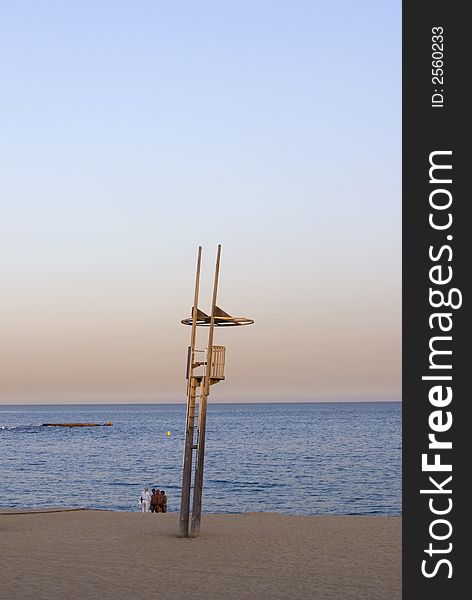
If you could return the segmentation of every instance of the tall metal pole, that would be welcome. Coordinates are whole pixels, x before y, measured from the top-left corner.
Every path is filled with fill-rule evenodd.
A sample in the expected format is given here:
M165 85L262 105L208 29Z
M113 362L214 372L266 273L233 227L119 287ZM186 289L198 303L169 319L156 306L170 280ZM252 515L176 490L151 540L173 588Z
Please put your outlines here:
M196 537L200 531L203 478L206 420L207 399L209 394L211 382L211 375L215 318L215 310L216 306L221 252L221 245L218 245L214 281L210 324L208 341L206 369L202 387L199 410L198 440L197 445L196 468L195 474L191 528L190 537Z
M193 376L195 357L196 328L198 305L200 277L201 259L202 247L199 246L198 251L194 297L194 301L192 311L192 323L188 370L187 397L186 432L183 465L182 488L180 516L179 531L181 536L188 537L191 486L192 466L192 460L194 440L194 425L197 381Z

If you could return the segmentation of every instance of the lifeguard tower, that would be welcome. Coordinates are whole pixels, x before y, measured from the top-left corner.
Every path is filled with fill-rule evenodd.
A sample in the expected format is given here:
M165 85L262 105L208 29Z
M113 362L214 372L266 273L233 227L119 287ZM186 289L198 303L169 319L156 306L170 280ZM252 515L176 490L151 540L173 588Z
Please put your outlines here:
M186 373L187 383L187 397L186 430L183 465L181 504L179 530L182 537L196 537L200 529L203 479L207 401L211 386L225 379L225 347L213 344L215 327L232 327L252 324L254 320L243 317L233 317L217 306L217 296L221 250L221 245L218 245L215 270L211 311L209 315L198 309L202 247L198 247L194 300L191 317L181 320L183 324L191 326L191 340L188 348ZM209 327L207 350L196 350L196 341L197 327ZM191 526L189 531L190 509L194 449L196 452L193 485L193 500Z

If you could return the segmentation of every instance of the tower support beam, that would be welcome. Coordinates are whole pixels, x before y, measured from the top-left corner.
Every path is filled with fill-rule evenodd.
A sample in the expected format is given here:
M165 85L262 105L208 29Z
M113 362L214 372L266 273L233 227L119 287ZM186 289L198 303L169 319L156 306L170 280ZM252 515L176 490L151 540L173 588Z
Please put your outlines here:
M217 255L215 269L212 302L212 306L208 339L206 367L204 376L199 408L199 420L197 450L192 516L190 537L196 537L200 531L202 497L204 462L207 399L210 391L211 377L213 344L215 321L215 313L217 305L217 295L219 276L221 249L221 245L218 245Z
M202 247L200 246L198 250L194 296L194 301L192 311L192 323L191 338L187 376L187 402L185 442L183 466L181 504L179 526L180 535L184 537L188 537L191 486L193 455L196 395L197 384L193 375L195 366L195 349L198 308L200 277Z

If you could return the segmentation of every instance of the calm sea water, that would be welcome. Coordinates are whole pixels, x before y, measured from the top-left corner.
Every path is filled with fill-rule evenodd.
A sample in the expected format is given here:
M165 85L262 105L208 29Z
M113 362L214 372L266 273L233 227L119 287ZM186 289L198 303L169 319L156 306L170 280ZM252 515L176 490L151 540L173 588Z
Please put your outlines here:
M296 514L331 514L398 515L401 510L401 403L285 403L281 404L210 404L208 413L203 510L207 512L232 513L252 511L271 511ZM185 415L185 405L51 405L47 406L0 406L0 507L83 507L135 511L141 488L144 484L166 490L170 510L179 510ZM113 422L113 427L69 429L40 427L43 422L81 422Z

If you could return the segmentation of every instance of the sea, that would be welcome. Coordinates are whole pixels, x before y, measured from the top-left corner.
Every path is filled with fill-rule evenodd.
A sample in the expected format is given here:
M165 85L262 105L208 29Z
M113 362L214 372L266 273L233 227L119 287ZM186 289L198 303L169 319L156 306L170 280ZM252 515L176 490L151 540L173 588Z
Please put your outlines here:
M260 511L304 515L401 515L401 402L316 403L287 403L208 404L202 511L212 513L238 513ZM25 509L66 507L138 511L140 492L144 485L164 489L168 498L168 511L179 511L186 409L184 404L108 404L104 405L52 405L0 406L0 509ZM112 427L70 428L43 427L45 422L113 422Z

